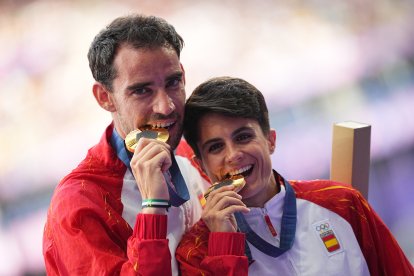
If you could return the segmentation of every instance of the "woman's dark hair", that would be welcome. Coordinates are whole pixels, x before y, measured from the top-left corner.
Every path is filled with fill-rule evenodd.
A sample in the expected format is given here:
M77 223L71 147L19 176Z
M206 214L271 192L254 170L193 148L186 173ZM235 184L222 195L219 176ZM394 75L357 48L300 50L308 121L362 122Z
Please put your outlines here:
M197 148L197 142L199 139L200 120L204 115L213 113L233 117L239 117L252 119L258 122L264 134L267 135L270 130L268 111L264 97L258 89L243 79L227 77L219 77L208 80L197 87L196 88L186 102L184 122L184 137L197 156L200 157L200 153Z

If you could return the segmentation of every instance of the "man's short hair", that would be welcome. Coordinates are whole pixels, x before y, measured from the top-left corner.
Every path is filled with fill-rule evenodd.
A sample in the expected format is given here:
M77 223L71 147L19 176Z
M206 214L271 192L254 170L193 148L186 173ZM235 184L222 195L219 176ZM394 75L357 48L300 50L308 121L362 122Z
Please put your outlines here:
M178 34L173 26L163 19L158 17L134 14L127 16L118 18L113 21L104 29L97 34L90 46L88 54L89 65L93 76L95 80L101 83L108 89L112 90L112 83L115 78L117 73L114 67L113 62L116 54L121 45L126 44L130 45L135 48L154 48L165 47L174 49L179 58L184 44L182 37Z

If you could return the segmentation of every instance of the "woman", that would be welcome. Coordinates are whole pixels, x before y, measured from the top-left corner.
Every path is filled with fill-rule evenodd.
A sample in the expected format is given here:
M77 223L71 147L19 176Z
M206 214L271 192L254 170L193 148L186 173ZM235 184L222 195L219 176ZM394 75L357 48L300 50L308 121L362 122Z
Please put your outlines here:
M252 85L241 79L223 77L209 80L197 87L186 103L184 136L196 154L195 159L214 183L232 177L243 176L247 185L237 194L232 185L220 187L209 194L201 219L183 238L176 252L182 275L288 275L414 275L414 270L388 229L359 192L349 186L325 180L303 181L287 181L273 169L270 156L275 150L276 133L269 125L268 112L263 95Z

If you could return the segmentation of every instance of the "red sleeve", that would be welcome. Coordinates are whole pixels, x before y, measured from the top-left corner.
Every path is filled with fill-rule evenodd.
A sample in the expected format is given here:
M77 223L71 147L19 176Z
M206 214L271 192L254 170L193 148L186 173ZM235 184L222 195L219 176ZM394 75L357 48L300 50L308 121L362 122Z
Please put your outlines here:
M200 220L189 232L184 235L176 251L176 257L182 275L248 275L248 260L244 253L245 237L243 233L210 233L204 222Z
M137 217L137 221L135 226L133 235L128 239L128 247L127 249L129 262L133 264L134 271L135 271L140 275L171 275L171 257L168 245L168 240L166 239L167 225L167 215L162 215L138 214ZM124 272L128 272L128 268L127 270Z
M371 275L414 275L414 269L410 262L406 257L393 235L381 219L370 206L367 201L360 196L361 201L359 207L361 208L358 215L363 216L364 223L358 222L353 225L355 233L369 268Z
M304 198L311 201L336 213L349 222L352 227L368 266L371 275L414 275L414 269L388 228L362 195L356 190L350 186L330 181L311 181L302 183L293 181L292 184L298 198ZM333 198L339 198L342 200L330 200Z
M171 275L171 256L166 238L167 224L167 217L163 215L138 214L135 227L133 231L118 213L108 206L106 209L99 206L100 197L96 197L93 201L77 198L76 201L63 197L65 199L52 201L49 211L43 239L43 251L47 274L54 275ZM103 199L110 200L104 196Z

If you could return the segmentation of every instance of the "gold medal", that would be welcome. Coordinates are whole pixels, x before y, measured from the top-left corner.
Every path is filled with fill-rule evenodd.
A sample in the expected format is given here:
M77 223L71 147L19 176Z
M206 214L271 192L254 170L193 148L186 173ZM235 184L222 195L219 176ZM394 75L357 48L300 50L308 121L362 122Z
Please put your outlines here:
M169 137L169 131L163 128L144 128L142 129L137 129L132 131L126 136L125 141L126 148L131 152L133 153L135 151L136 145L139 139L143 137L146 138L155 139L163 142L167 142Z
M224 181L214 183L212 186L211 185L205 194L204 197L206 200L207 198L212 191L221 187L228 185L232 185L235 187L234 191L237 192L238 192L243 188L246 183L244 177L240 175L239 175L223 180Z

